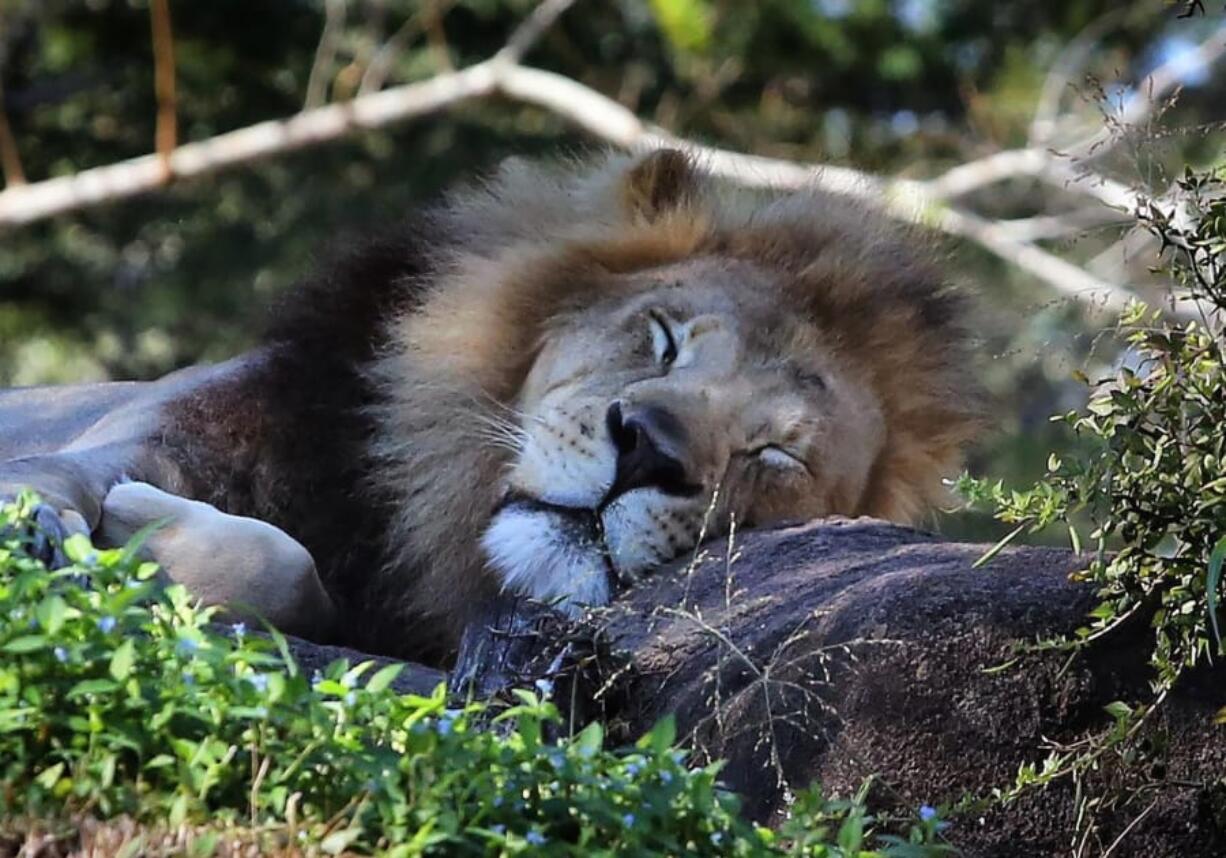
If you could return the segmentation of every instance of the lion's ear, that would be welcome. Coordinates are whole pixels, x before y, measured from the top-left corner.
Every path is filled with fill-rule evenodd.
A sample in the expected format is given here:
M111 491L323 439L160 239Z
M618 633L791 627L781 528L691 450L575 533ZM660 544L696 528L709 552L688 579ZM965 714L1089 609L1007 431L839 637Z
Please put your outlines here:
M675 149L659 149L643 157L628 170L622 181L622 192L623 204L627 213L631 218L652 221L687 202L696 192L698 185L698 176L691 160L685 153Z

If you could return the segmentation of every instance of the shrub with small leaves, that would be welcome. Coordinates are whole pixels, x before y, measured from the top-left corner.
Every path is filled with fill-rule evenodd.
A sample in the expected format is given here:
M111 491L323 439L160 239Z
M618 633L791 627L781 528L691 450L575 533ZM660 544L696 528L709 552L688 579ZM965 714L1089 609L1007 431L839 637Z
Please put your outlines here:
M399 855L442 854L910 856L937 853L937 818L896 821L905 836L888 836L865 811L862 795L851 801L829 801L817 791L803 792L779 833L753 825L739 816L737 799L717 783L719 765L687 768L685 753L675 748L672 721L664 721L632 748L606 751L599 723L561 741L547 741L545 725L559 720L555 706L531 691L517 691L517 704L494 714L475 704L451 709L442 686L430 697L398 693L391 687L399 668L337 662L313 677L298 671L283 637L216 623L214 610L200 607L182 587L160 585L154 566L138 559L139 538L122 550L97 550L83 537L72 537L64 547L72 565L51 571L28 553L33 498L23 496L0 511L0 817L70 818L86 813L105 818L122 814L153 823L246 826L281 846L290 833L325 852L358 851ZM478 730L488 719L509 729Z
M1086 409L1055 417L1088 443L1088 454L1049 460L1047 477L1028 491L1010 491L999 483L963 477L956 486L971 503L991 505L1000 520L1016 526L984 559L1024 532L1034 533L1059 524L1068 527L1074 549L1083 547L1076 521L1089 519L1092 554L1080 579L1095 584L1098 600L1086 626L1068 638L1044 644L1077 649L1096 642L1133 617L1148 619L1155 637L1151 654L1154 700L1131 705L1121 701L1107 707L1114 723L1093 742L1052 756L1042 768L1024 767L1015 790L1050 781L1092 765L1104 751L1131 739L1183 672L1214 655L1226 656L1219 625L1222 567L1226 549L1226 346L1221 325L1226 306L1226 184L1220 175L1188 173L1181 179L1178 213L1153 206L1139 213L1141 220L1162 242L1166 267L1186 307L1195 307L1197 319L1176 323L1138 303L1127 308L1118 325L1127 349L1114 375L1094 382Z

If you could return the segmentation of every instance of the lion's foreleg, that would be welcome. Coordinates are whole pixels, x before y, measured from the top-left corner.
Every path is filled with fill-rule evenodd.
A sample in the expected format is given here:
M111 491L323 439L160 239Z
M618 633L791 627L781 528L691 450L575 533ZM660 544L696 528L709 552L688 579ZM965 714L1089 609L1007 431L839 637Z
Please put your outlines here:
M321 584L311 555L301 544L279 528L260 520L227 514L206 503L176 496L146 483L130 482L114 486L104 499L100 524L96 536L102 545L122 545L140 529L155 522L162 522L145 543L144 552L161 566L168 578L184 587L207 604L226 606L230 614L261 617L285 632L317 638L327 635L336 619L334 605Z

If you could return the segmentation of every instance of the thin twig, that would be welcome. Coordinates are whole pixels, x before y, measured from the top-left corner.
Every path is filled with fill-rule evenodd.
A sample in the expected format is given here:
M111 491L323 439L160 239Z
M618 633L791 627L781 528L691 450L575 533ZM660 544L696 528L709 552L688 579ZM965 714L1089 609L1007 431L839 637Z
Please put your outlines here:
M1126 837L1156 806L1160 800L1156 798L1135 818L1124 829L1115 839L1103 853L1102 858L1108 858L1123 841Z
M1189 64L1209 69L1226 54L1226 25L1222 25L1188 54L1173 58L1152 71L1136 87L1135 95L1123 104L1121 111L1111 124L1071 145L1060 148L1073 160L1100 157L1115 147L1125 136L1115 129L1135 127L1148 120L1157 104L1179 88Z
M1028 138L1032 147L1042 146L1052 139L1056 131L1061 99L1071 82L1085 65L1098 42L1110 26L1120 17L1122 9L1113 9L1095 19L1078 33L1062 50L1046 76L1030 127Z
M4 94L2 84L0 84L0 168L2 168L6 188L10 188L27 184L16 140L11 129L4 103Z
M455 0L442 0L438 4L427 9L420 9L408 18L378 50L367 67L358 89L359 96L378 91L383 87L394 63L399 56L424 29L427 14L443 16Z
M430 51L433 56L436 69L446 72L453 71L455 67L451 59L451 53L444 26L444 3L440 0L427 0L427 4L423 12L426 33Z
M315 53L307 84L303 110L305 111L320 107L326 102L328 84L345 22L347 10L346 0L325 0L325 21Z
M515 30L496 56L498 60L512 64L518 64L562 15L574 4L575 0L544 0L533 11Z
M155 136L155 151L158 161L161 183L169 182L173 177L172 157L177 145L177 114L174 45L169 6L169 0L151 0L150 14L155 71L154 78L157 110Z

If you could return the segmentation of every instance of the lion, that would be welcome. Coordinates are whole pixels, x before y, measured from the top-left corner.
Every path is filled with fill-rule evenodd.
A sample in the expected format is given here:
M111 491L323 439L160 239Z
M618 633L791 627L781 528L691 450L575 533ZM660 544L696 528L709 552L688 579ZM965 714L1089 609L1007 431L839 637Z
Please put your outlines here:
M530 596L573 614L604 604L652 570L728 530L838 515L914 522L939 503L981 421L966 300L947 284L930 238L916 228L888 222L861 203L814 189L749 189L715 178L691 155L669 150L539 163L511 159L485 180L452 192L382 237L350 248L280 300L260 348L226 363L180 371L157 381L11 391L0 396L0 493L30 485L43 497L42 521L59 535L75 528L116 544L152 520L173 519L146 547L169 575L212 602L245 604L295 632L429 663L446 664L475 605L503 589Z

